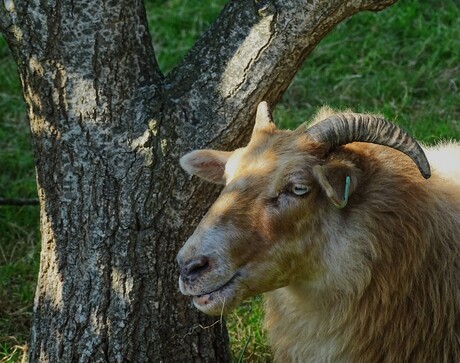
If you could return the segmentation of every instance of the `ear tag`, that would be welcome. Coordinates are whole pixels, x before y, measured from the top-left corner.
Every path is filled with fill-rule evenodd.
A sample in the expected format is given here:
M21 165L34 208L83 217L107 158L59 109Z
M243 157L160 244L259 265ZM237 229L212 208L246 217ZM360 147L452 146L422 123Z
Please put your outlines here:
M349 189L351 180L350 176L347 176L346 179L345 184L345 188L343 198L344 199L340 202L342 203L334 203L335 205L338 209L342 209L347 205L349 196Z

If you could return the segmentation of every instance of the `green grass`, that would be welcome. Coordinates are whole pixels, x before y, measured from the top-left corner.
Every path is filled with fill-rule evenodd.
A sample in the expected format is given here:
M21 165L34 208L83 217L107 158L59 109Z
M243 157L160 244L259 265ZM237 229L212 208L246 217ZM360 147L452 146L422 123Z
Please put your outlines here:
M227 325L229 333L231 348L232 346L233 361L238 362L240 358L241 361L252 362L271 362L271 356L270 350L266 342L267 340L266 333L263 329L263 305L262 296L259 295L244 302L234 311L227 317Z
M178 64L196 40L217 16L227 1L222 0L192 1L168 0L169 1L145 0L149 25L158 62L163 73L167 73Z
M0 362L13 362L20 361L25 343L28 339L36 276L39 262L39 229L38 224L39 212L37 207L22 207L0 206ZM37 198L35 180L34 161L24 105L21 94L20 84L15 66L4 39L0 37L0 194L0 198Z
M402 1L380 13L361 13L339 25L317 48L309 58L283 98L279 116L283 122L290 123L299 114L308 118L316 108L325 103L338 108L351 108L357 111L369 111L381 113L404 126L420 139L429 142L460 135L460 110L459 99L460 77L460 28L457 18L460 12L458 2L445 0L442 4L431 1Z
M404 0L380 13L361 13L337 26L312 53L275 110L276 121L284 127L294 127L312 116L325 103L337 108L350 108L357 111L378 112L399 123L418 138L429 143L448 138L460 138L460 7L456 0L434 1ZM21 346L27 341L39 254L38 207L0 207L0 363L20 361L21 350L15 347ZM13 197L30 198L36 197L33 156L25 109L20 92L20 85L12 58L0 37L0 197ZM218 14L226 1L207 0L199 2L173 0L159 1L147 1L148 19L160 68L166 73L179 63L192 44ZM271 360L262 326L263 315L261 297L257 297L245 303L227 318L234 359L250 362L265 362Z

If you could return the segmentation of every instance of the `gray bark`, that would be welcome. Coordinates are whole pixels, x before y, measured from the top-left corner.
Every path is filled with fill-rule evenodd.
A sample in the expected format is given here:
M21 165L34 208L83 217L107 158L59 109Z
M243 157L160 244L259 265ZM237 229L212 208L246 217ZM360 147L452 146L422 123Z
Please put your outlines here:
M178 291L175 255L216 195L217 190L188 177L180 170L177 159L192 148L215 147L231 150L247 141L257 103L264 99L273 104L279 99L303 61L316 45L338 22L360 10L379 10L397 1L356 0L342 1L309 0L231 1L208 32L204 34L180 65L165 77L159 72L148 32L142 0L15 0L4 0L0 6L0 27L18 64L33 137L41 212L42 250L30 345L29 362L229 362L228 345L225 326L197 312Z

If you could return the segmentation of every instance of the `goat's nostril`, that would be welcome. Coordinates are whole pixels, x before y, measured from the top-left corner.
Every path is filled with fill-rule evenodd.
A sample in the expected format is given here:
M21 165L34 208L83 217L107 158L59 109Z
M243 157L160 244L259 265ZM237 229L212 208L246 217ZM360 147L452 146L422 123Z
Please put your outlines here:
M198 258L191 261L185 266L180 271L183 278L193 278L197 277L206 271L209 270L210 266L209 260L206 256L202 256Z

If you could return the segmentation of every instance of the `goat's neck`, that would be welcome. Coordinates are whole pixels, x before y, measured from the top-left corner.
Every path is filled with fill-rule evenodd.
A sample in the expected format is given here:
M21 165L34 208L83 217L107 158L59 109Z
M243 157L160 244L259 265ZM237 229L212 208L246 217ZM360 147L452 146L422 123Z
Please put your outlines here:
M314 299L314 294L307 284L298 283L265 294L266 310L265 326L270 334L269 339L274 352L276 362L316 362L325 361L344 362L349 360L340 352L343 345L342 332L338 332L334 317L338 313L332 308L323 306L319 301Z

